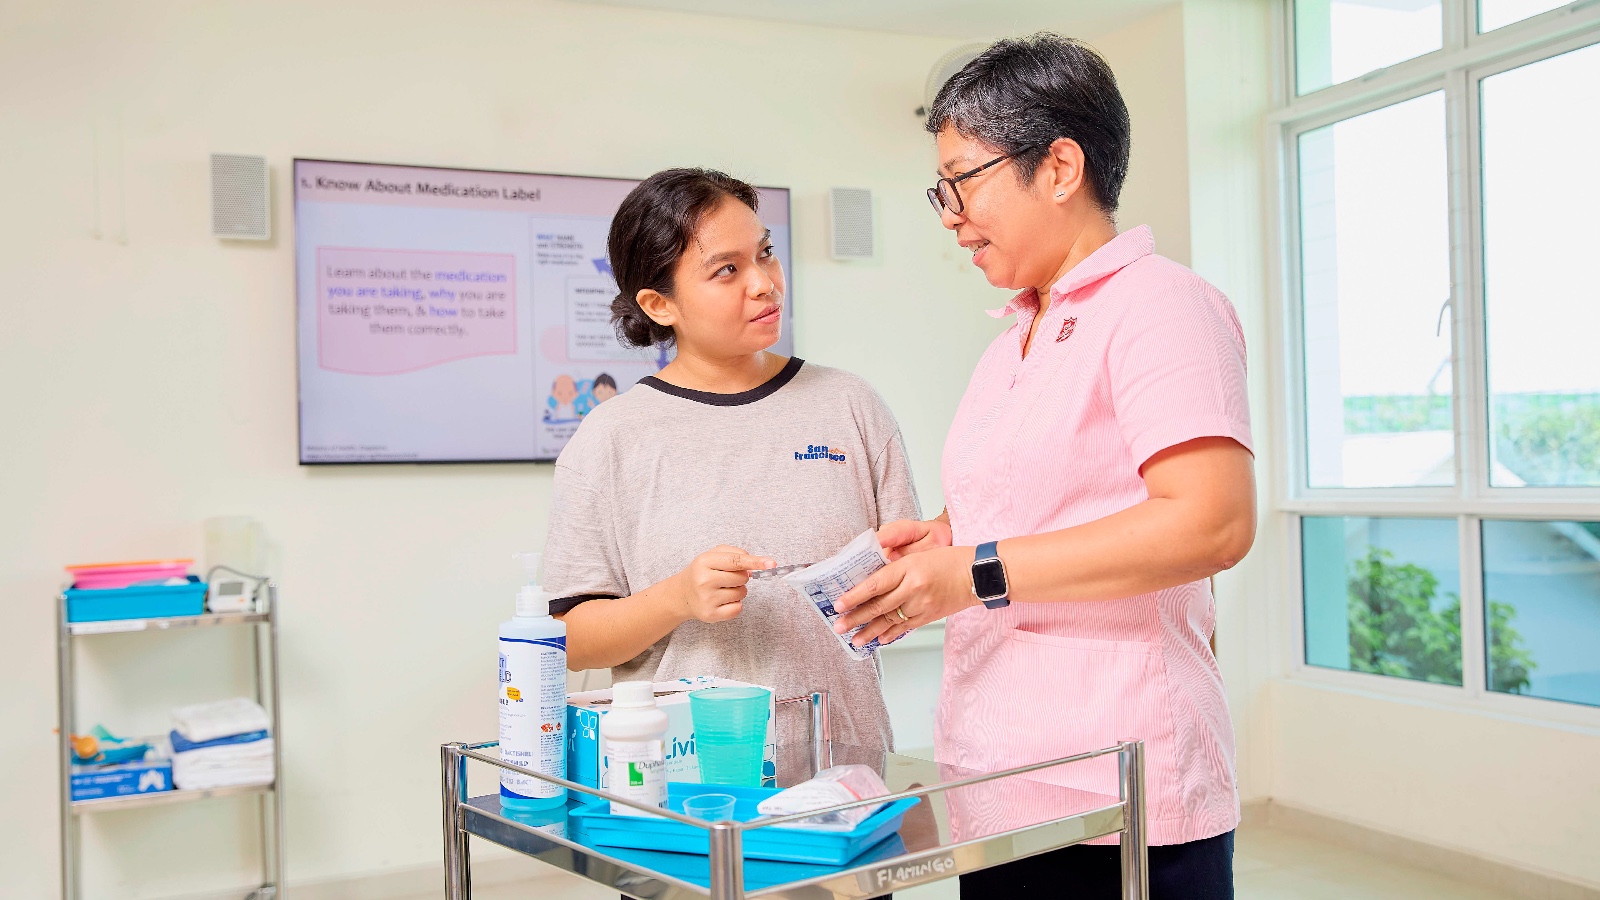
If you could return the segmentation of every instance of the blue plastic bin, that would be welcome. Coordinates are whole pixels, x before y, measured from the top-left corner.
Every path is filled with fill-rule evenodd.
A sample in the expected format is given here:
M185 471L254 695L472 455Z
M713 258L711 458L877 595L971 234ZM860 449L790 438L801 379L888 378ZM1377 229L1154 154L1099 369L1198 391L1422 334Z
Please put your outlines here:
M842 832L779 826L744 832L742 844L745 858L842 866L898 831L907 811L918 803L920 798L908 798L886 806L851 831ZM600 846L704 855L709 854L709 833L706 829L659 818L611 815L608 800L598 800L578 806L571 814L571 822L580 829L584 843ZM675 782L668 784L668 808L681 813L684 798L703 793L725 793L737 798L733 817L740 822L759 818L758 803L780 792L777 788L738 787Z
M135 585L123 588L83 590L74 588L66 591L68 622L87 622L199 615L203 613L207 585L191 574L186 583L179 585Z

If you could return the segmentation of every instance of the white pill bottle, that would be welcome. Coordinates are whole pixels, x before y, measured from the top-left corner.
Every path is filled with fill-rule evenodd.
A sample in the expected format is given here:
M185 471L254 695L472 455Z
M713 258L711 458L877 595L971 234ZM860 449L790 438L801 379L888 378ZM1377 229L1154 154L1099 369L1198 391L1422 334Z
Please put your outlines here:
M666 803L665 738L669 725L668 715L656 705L653 683L638 681L613 684L611 709L600 719L600 733L607 765L603 789L647 806L662 808ZM646 816L650 814L612 801L610 810L613 815Z
M499 749L503 760L552 776L566 778L566 631L565 624L552 618L549 611L550 596L537 583L539 554L520 554L528 568L529 582L517 594L514 617L499 626ZM500 795L502 807L523 812L553 809L566 804L566 788L502 769Z

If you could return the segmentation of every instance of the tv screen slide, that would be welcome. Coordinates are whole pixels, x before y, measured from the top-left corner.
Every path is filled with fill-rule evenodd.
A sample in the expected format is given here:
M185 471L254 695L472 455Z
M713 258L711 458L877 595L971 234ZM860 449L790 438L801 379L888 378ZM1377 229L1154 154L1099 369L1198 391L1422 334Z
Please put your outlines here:
M606 239L612 216L636 180L416 167L298 159L294 162L300 460L302 464L424 462L553 461L589 411L664 366L671 357L662 349L631 349L619 343L610 321L610 304L617 291L607 257ZM786 274L791 270L789 193L782 188L761 188L760 210ZM782 341L775 352L792 353L792 304L785 304Z

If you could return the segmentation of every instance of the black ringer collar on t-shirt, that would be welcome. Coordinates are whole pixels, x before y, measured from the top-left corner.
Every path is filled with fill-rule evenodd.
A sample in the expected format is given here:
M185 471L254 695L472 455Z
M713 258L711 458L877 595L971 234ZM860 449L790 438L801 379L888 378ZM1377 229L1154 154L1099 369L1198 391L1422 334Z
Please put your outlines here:
M729 394L700 391L673 385L651 375L639 380L638 384L648 386L664 393L709 405L729 407L745 405L757 402L775 393L793 379L805 362L800 358L792 356L782 370L768 381L750 390Z

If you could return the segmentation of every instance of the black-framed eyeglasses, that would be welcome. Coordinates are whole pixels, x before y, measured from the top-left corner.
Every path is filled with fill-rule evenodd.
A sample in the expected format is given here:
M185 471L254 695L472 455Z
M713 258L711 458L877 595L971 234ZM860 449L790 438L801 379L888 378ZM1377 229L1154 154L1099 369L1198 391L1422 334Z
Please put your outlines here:
M964 203L956 187L957 183L969 179L998 164L1036 148L1027 147L1013 153L1005 154L966 172L962 172L950 177L942 178L932 187L927 189L927 196L936 213L941 213L947 209L958 216L964 209Z

